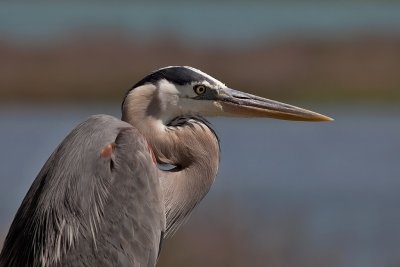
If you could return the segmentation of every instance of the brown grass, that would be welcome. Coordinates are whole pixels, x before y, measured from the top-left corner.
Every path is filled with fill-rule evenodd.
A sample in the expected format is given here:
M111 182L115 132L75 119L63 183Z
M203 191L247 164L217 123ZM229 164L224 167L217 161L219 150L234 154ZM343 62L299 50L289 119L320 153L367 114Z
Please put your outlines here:
M329 100L342 99L363 100L400 100L400 37L375 37L361 36L350 39L335 40L299 39L263 42L250 46L242 47L190 45L166 38L145 42L138 42L133 39L124 38L122 34L112 35L108 34L99 36L76 36L42 45L8 43L0 40L0 101L34 100L39 101L52 100L73 101L106 100L110 99L119 100L127 89L136 81L154 69L169 65L189 65L202 69L226 82L232 87L275 98L295 98Z

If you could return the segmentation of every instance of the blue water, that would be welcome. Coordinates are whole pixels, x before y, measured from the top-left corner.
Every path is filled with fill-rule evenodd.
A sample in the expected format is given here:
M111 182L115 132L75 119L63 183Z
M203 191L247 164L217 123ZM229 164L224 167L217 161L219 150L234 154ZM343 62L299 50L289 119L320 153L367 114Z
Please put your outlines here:
M222 153L220 172L212 189L189 223L198 227L212 227L214 220L225 220L229 213L217 212L219 208L233 207L239 218L244 218L243 227L255 233L247 238L253 242L273 243L272 234L276 237L293 232L295 238L293 242L294 250L303 257L313 259L335 253L340 256L342 267L394 266L400 259L400 193L400 108L396 106L390 107L379 107L322 106L306 105L305 107L330 115L336 119L333 123L306 123L256 119L250 120L212 119L214 126L221 139ZM74 126L91 114L102 113L119 115L119 104L90 106L13 106L0 108L0 212L0 232L5 233L22 199L34 178L52 151ZM293 231L293 222L296 227Z
M86 32L125 30L127 34L139 39L145 39L157 37L167 37L178 38L189 43L196 42L229 41L240 43L262 39L266 40L279 37L305 35L317 36L350 35L356 32L369 33L376 32L400 33L400 4L394 3L358 3L314 1L310 2L272 3L264 3L260 1L253 3L244 2L202 3L163 2L157 3L137 3L123 2L118 4L103 2L84 3L74 2L46 2L36 3L26 2L20 3L9 1L0 3L0 38L14 38L20 40L32 40L45 42L50 38L59 37L66 33L77 31Z

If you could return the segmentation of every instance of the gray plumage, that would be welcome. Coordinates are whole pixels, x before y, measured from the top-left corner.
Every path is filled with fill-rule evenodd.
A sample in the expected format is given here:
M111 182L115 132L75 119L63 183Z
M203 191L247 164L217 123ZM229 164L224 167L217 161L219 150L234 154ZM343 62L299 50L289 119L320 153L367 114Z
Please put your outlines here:
M154 266L165 225L164 214L157 172L148 149L147 142L134 127L111 116L99 115L90 118L75 128L65 139L50 157L35 180L18 211L5 242L0 262L2 266ZM113 154L109 157L101 157L101 150L109 144L113 144Z
M217 174L220 155L219 140L207 121L201 116L225 116L268 117L292 120L324 121L332 119L320 114L285 104L230 89L214 78L192 67L166 67L158 70L148 75L129 90L122 104L122 121L106 115L93 116L76 127L64 140L50 157L36 178L18 210L5 241L0 257L0 266L41 266L131 266L150 267L155 266L160 250L162 239L173 234L208 192ZM159 169L157 163L170 164L173 168L166 170Z

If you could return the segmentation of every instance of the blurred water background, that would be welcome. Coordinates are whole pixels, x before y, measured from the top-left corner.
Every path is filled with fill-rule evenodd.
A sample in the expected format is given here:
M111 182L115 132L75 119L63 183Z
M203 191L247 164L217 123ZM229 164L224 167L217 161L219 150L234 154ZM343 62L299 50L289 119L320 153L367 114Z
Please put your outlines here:
M126 1L103 2L99 1L75 2L39 2L0 1L0 142L3 152L0 156L0 246L15 213L30 185L49 155L74 126L92 114L105 113L119 117L121 97L133 83L154 69L169 65L190 65L201 69L225 82L231 87L302 106L335 117L334 123L307 123L266 120L238 120L215 118L212 122L221 139L222 153L220 171L212 190L194 213L187 225L165 244L158 266L341 266L345 267L400 266L400 193L400 140L400 74L400 3L396 1L282 1L278 2L244 1L212 3L172 2L133 3Z

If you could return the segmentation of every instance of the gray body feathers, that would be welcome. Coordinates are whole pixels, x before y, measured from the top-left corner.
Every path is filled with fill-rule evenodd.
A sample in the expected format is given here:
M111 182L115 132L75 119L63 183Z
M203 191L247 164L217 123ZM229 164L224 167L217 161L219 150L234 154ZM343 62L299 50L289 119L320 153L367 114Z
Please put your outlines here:
M154 266L158 256L160 244L165 225L164 206L157 171L146 141L134 127L111 116L99 115L90 118L75 128L65 139L49 158L32 185L16 215L5 241L0 258L0 266L130 266ZM112 155L105 157L100 156L103 147L114 142Z

